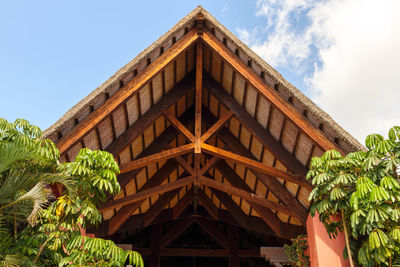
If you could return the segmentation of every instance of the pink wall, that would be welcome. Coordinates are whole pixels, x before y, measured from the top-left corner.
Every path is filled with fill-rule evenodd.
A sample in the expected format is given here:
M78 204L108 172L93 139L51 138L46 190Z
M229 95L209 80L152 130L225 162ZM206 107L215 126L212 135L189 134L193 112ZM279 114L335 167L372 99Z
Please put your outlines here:
M311 267L327 267L350 266L349 261L343 259L343 252L345 245L345 241L344 234L340 232L336 239L330 239L323 224L319 220L318 213L314 217L308 216L307 223L306 222L309 248L310 255Z

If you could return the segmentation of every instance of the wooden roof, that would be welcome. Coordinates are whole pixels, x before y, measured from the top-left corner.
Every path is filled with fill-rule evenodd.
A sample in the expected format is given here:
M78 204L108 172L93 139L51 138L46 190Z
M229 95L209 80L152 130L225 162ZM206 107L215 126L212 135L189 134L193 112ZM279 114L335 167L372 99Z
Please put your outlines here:
M212 219L230 224L235 223L243 228L261 232L265 231L282 238L291 238L303 231L309 207L308 196L312 187L305 177L311 158L322 154L325 150L335 148L344 154L364 148L320 109L233 35L202 8L198 7L149 47L69 111L57 122L45 131L45 136L53 140L60 149L62 161L73 160L81 147L107 150L113 154L120 165L121 173L118 178L122 188L122 192L109 200L102 208L104 220L101 235L111 235L134 227L143 228L156 222L175 220L191 205L195 213L200 205Z

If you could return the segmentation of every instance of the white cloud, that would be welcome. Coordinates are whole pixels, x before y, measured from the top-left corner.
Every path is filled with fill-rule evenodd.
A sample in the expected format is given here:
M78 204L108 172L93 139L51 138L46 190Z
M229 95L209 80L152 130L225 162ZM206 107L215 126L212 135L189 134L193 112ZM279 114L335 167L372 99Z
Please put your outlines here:
M256 15L261 16L268 16L267 25L261 29L249 31L243 29L239 31L240 37L246 42L269 63L275 67L284 67L294 72L298 75L302 75L312 91L312 99L337 121L345 129L363 142L367 134L377 132L385 135L391 126L400 124L400 17L397 13L400 8L400 0L382 0L378 1L368 0L331 0L318 2L309 0L286 0L284 1L259 1L257 5L258 9ZM308 21L300 31L296 27L296 19L302 19ZM263 30L270 34L265 38L260 37ZM317 51L311 50L313 46ZM305 75L304 70L308 70Z
M221 11L223 12L221 13L225 13L229 11L229 6L227 2L223 7Z

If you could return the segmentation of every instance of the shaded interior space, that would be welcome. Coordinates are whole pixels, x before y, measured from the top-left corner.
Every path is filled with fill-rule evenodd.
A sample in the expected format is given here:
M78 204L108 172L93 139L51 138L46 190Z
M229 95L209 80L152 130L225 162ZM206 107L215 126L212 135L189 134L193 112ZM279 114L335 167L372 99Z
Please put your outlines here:
M124 244L131 244L133 248L141 253L145 262L145 266L152 266L151 258L152 252L152 245L156 242L160 242L160 266L229 266L230 252L227 248L232 246L232 237L237 238L237 253L239 257L240 266L272 266L261 257L259 249L263 245L267 244L274 247L281 247L289 241L272 235L269 233L259 233L255 231L247 230L235 225L214 221L203 206L199 205L195 214L193 205L189 205L185 210L180 217L173 221L167 221L163 223L157 220L157 225L149 226L142 229L132 229L128 230L129 225L124 225L126 231L122 234L117 234L107 237L117 242ZM157 230L161 233L157 238ZM166 209L164 213L169 212Z

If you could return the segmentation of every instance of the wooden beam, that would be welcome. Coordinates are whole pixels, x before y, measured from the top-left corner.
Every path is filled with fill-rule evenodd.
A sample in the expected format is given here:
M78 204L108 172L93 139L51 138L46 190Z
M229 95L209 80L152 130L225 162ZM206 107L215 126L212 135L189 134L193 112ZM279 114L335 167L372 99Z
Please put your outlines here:
M195 153L199 154L200 152L201 154L201 146L200 148L201 140L201 121L202 105L203 73L203 43L201 42L197 42L196 51L196 73L195 96Z
M167 179L172 172L177 169L178 165L174 160L168 160L136 193L138 193L160 185L163 181ZM144 200L143 200L125 206L120 209L111 219L110 221L108 234L111 235L115 233L122 224L134 213L136 209L138 209Z
M214 193L228 210L217 209L217 214L216 219L211 219L206 215L198 214L194 215L197 218L202 215L202 218L242 227L242 228L264 234L278 237L265 222L261 218L253 216L245 215L243 211L239 208L229 195L218 190L212 189ZM129 231L136 231L144 228L144 214L140 214L136 215L132 215L115 233L123 233ZM293 233L293 234L281 237L288 240L299 235L305 233L304 227L287 224L283 224L282 228L285 233ZM163 210L157 218L151 223L152 225L161 223L165 223L173 220L173 208ZM108 232L110 221L104 221L96 232L96 236L111 238ZM232 208L230 208L229 203L233 204L243 216L234 218L233 215ZM230 202L223 202L222 198L218 194L225 195ZM193 218L193 215L188 215L181 217L181 219L188 218ZM199 196L201 193L199 189Z
M228 225L227 229L228 233L229 245L230 243L229 250L229 267L239 267L240 265L239 252L239 239L238 228L234 226L230 225Z
M221 161L216 166L216 167L232 185L240 189L250 193L254 193L244 180L225 162ZM259 215L278 236L282 236L281 227L281 223L280 219L276 217L274 213L264 207L263 207L251 202L249 202L250 206L258 213L259 212L263 214L269 214L269 217Z
M212 126L202 135L201 140L203 142L207 141L210 138L220 129L224 126L233 115L233 111L229 111L223 116Z
M151 238L151 256L149 262L149 267L160 267L160 244L162 232L162 225L158 224L152 227L151 235L150 240Z
M193 143L162 151L156 154L155 154L142 158L123 164L120 167L121 171L119 172L124 173L125 173L145 166L158 161L173 158L193 151L194 145Z
M253 117L231 96L223 89L221 85L217 82L209 75L205 73L204 82L204 86L224 105L231 111L232 111L237 119L243 124L252 132L256 135L261 142L267 149L273 153L276 158L286 166L292 172L305 177L308 171L306 167L293 155L277 140L271 135L271 133L258 123L258 121Z
M260 162L231 152L205 143L201 145L203 152L228 160L232 160L238 163L255 170L270 175L298 184L305 184L300 177L278 169L264 164Z
M163 114L171 123L174 127L188 139L188 141L193 142L195 141L195 137L193 135L178 119L173 115L166 111L164 111Z
M247 224L248 217L238 205L233 200L228 194L222 191L217 190L213 188L211 188L211 190L214 194L227 209L240 226L244 227L245 228Z
M266 98L271 104L277 108L291 121L300 129L314 142L320 146L325 150L335 149L340 151L340 149L317 129L312 126L311 123L304 119L301 113L295 109L292 105L288 105L277 92L276 92L262 80L259 76L237 57L224 45L214 36L209 32L206 29L200 38L207 44L218 54L236 71L254 88L260 92L262 96Z
M195 86L193 80L194 75L195 74L191 73L174 86L170 91L155 104L144 114L138 118L134 124L133 124L127 129L109 145L104 149L111 153L115 156L119 154L130 144L136 139L147 129L156 121L156 119L162 116L162 112L166 110L171 106L176 103L179 99L181 97L191 89ZM180 117L180 121L188 121L187 117L184 112Z
M199 38L195 29L193 29L184 36L157 58L144 70L141 72L116 93L102 105L96 109L84 120L71 130L68 134L64 136L57 142L57 146L61 154L78 142L92 129L108 116L132 95L137 93L141 88L163 69L175 58L187 49Z
M203 175L212 167L219 161L220 161L220 158L213 156L212 158L208 160L204 166L200 169L199 174L199 175Z
M184 178L176 180L176 181L165 184L160 185L149 189L138 192L135 194L119 199L107 203L99 210L102 212L111 209L117 208L136 202L146 199L152 196L161 194L165 192L171 191L175 189L180 188L187 185L192 184L194 179L192 175Z
M174 127L170 126L164 131L148 146L137 156L137 160L138 159L154 154L161 152L163 149L167 148L172 140L177 137L179 133L175 129ZM135 170L118 175L118 181L120 185L121 189L125 187L143 168L140 168ZM189 123L193 116L194 108L190 108L182 114L179 118L183 123ZM117 138L114 142L118 140L122 135ZM115 152L113 155L117 155L119 153ZM109 199L113 197L110 195ZM163 99L159 101L160 103ZM141 122L141 124L145 122Z
M275 177L251 170L250 171L254 174L258 180L264 184L268 189L272 191L275 196L287 206L295 213L297 214L296 218L304 225L308 215L308 210L284 187ZM225 145L228 148L233 152L240 155L250 158L250 159L257 160L251 152L247 150L247 149L228 129L224 128L218 132L218 137ZM208 121L214 121L217 119L207 110L203 110L205 119L206 117ZM222 173L227 173L231 169L228 165ZM239 185L232 183L235 186L242 189ZM246 185L242 179L239 179Z
M203 184L207 186L229 194L232 194L244 199L249 202L257 204L261 206L288 214L293 216L293 215L289 208L276 202L271 201L252 193L250 193L232 186L226 183L222 183L206 177L202 176L199 179L200 184Z
M196 175L194 170L186 160L181 156L177 156L173 159L176 161L183 167L183 169L189 173L194 176Z
M211 199L207 196L203 190L199 190L198 193L197 197L199 202L205 209L214 220L218 220L218 208Z
M186 219L180 220L165 234L163 236L160 243L160 247L163 248L167 246L169 244L175 239L182 233L194 222L194 218L188 218Z
M172 220L176 220L188 206L192 203L193 199L193 186L177 203L172 209Z
M278 199L284 199L283 203L287 205L289 209L291 209L292 213L295 213L298 220L304 224L304 217L307 217L308 213L302 205L296 200L294 196L285 196L290 193L273 177L269 177L266 181L261 181L271 190L274 195L278 196ZM250 192L254 193L244 180L239 176L236 173L225 161L221 161L216 164L216 168L224 175L232 185L240 189ZM280 184L277 186L274 185L274 180ZM255 173L256 177L261 180L258 173Z
M176 257L208 257L206 258L213 257L225 257L223 258L229 257L229 249L214 249L180 248L161 248L160 254L161 256ZM239 257L250 258L257 258L262 257L259 249L239 249L238 252ZM151 256L151 250L148 248L133 248L133 250L139 252L143 256Z
M170 202L177 195L181 189L179 188L165 193L160 196L157 200L148 210L145 214L144 219L144 226L146 227L152 223L155 219Z
M213 223L208 220L200 218L196 218L195 221L199 226L224 248L229 248L229 244L228 240L224 234L216 227L215 223Z

